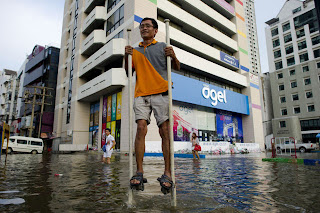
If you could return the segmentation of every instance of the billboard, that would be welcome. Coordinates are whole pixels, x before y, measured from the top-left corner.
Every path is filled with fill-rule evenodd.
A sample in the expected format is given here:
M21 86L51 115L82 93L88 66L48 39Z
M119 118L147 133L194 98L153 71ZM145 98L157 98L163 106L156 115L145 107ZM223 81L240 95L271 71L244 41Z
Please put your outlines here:
M243 134L242 117L241 115L234 113L228 112L221 110L217 110L216 118L217 128L217 132L218 140L234 142L235 141L239 142L243 142Z

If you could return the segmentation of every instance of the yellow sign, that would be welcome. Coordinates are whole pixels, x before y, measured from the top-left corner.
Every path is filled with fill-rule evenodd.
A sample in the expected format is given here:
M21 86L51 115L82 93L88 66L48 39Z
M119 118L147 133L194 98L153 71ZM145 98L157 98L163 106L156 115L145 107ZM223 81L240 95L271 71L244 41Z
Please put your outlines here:
M111 135L115 137L116 123L116 121L112 121L111 124Z
M117 95L117 101L116 116L116 120L120 120L121 118L121 109L122 101L121 103L122 99L122 92L119 92Z

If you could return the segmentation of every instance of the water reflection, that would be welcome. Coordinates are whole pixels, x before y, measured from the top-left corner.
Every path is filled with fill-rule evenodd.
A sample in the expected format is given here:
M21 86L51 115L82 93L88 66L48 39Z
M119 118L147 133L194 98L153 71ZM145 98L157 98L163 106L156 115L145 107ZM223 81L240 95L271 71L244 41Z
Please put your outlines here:
M111 165L107 165L101 162L101 154L96 152L58 155L27 155L21 154L9 155L6 167L2 161L0 165L0 212L18 211L37 212L89 212L93 211L102 212L167 212L171 211L184 212L317 212L320 207L318 200L320 193L320 167L261 161L262 155L222 155L207 159L196 160L190 159L175 159L176 168L177 194L178 205L176 209L170 208L170 196L165 196L161 193L159 183L155 180L163 173L163 162L161 158L151 157L145 158L145 176L148 180L144 192L134 192L134 205L129 209L127 205L128 175L128 157L114 154ZM55 176L55 174L63 174L63 176Z

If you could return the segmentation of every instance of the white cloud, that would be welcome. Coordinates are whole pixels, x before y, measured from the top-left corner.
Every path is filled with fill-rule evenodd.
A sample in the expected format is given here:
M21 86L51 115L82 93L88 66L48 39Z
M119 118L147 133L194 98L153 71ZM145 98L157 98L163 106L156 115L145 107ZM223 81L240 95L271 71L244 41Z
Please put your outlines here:
M0 16L1 23L0 24L1 33L0 46L0 70L5 68L14 70L18 70L28 54L32 52L33 47L38 44L43 46L47 45L60 46L64 4L64 0L53 0L55 1L47 0L38 1L32 0L11 0L9 1L1 1L0 4L1 11Z

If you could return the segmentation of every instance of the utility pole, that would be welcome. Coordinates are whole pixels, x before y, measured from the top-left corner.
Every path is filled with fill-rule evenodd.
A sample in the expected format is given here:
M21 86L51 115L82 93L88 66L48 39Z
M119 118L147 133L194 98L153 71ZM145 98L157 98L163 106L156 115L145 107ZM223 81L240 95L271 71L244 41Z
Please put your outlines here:
M32 137L33 127L34 113L34 109L36 105L41 105L41 109L40 114L39 123L38 138L40 138L41 130L42 118L44 107L44 105L53 105L50 103L46 103L45 100L46 97L53 97L51 94L47 95L46 92L50 90L53 90L53 88L38 86L25 86L28 88L33 88L34 90L34 92L32 93L28 90L25 91L24 97L25 101L24 99L25 106L27 104L32 104L31 122L28 128L29 130L29 137ZM41 102L36 102L36 97L39 96L41 97ZM37 93L39 92L36 90L42 90L42 92ZM32 96L32 100L31 102L31 98Z

